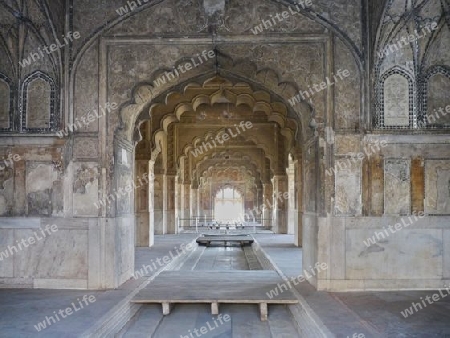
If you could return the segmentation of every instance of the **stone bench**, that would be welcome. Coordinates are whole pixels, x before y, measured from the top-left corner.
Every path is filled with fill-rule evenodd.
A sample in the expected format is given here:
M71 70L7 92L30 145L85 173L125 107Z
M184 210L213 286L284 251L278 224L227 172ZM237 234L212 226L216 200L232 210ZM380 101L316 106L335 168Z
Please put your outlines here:
M272 298L268 296L271 290L277 289L279 284L283 284L284 280L274 271L269 270L251 271L223 271L217 270L205 271L164 271L134 297L133 303L149 304L156 303L162 305L162 311L164 315L169 315L173 304L186 304L207 303L211 304L211 313L215 315L219 314L219 304L255 304L259 306L261 320L266 322L268 315L268 304L295 304L299 302L290 289L284 290Z
M208 246L213 242L223 242L225 247L227 243L239 243L241 246L250 245L254 242L254 238L249 235L202 235L196 239L196 242L200 245L204 245Z

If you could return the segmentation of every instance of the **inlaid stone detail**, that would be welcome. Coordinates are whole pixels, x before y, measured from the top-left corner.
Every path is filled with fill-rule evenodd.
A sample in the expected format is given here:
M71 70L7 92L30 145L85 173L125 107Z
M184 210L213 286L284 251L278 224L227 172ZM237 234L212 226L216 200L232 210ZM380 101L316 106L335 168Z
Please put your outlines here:
M398 74L393 74L387 78L384 84L384 126L409 126L409 87L408 80L404 77Z
M425 212L428 214L450 214L450 160L428 160L425 164Z
M410 214L410 161L399 159L387 159L385 162L385 205L385 214L391 215L406 214Z

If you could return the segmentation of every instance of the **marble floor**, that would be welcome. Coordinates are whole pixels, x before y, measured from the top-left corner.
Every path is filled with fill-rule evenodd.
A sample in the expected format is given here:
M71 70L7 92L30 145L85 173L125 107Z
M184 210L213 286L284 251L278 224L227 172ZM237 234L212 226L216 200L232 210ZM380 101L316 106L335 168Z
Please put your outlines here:
M402 316L401 312L410 307L412 302L418 303L421 297L431 296L435 291L370 292L333 293L317 291L308 283L301 283L295 287L322 322L332 333L337 338L377 338L381 337L392 338L450 338L450 297L444 298L406 318ZM293 246L293 237L289 235L258 235L254 236L263 249L276 264L279 269L288 277L295 277L302 273L302 266L292 264L293 260L301 262L302 250Z
M330 333L330 337L344 338L349 337L377 337L398 338L403 337L450 338L450 297L444 298L404 319L400 312L428 295L432 295L434 291L340 293L317 292L307 282L294 286ZM147 278L143 277L136 280L132 279L116 290L96 291L11 289L0 289L0 337L10 338L31 337L83 337L88 330L96 324L117 304L122 301ZM296 330L294 319L287 306L272 306L269 312L269 320L265 323L260 321L258 308L251 305L224 305L220 307L222 316L211 316L208 305L176 305L169 316L163 316L159 305L143 305L116 337L153 337L157 338L176 337L221 337L255 337L260 338L269 337L278 338L303 337ZM280 271L288 277L298 276L302 272L301 259L302 251L293 245L293 236L283 235L256 234L255 238ZM177 269L247 269L246 257L241 248L202 247L191 254ZM137 248L136 253L136 269L153 259L167 255L175 246L192 241L196 237L195 233L182 235L157 236L154 248ZM84 295L95 296L95 302L38 332L34 326L59 310L66 308L72 303L78 304L77 299L81 300ZM150 276L157 272L153 271L145 275Z

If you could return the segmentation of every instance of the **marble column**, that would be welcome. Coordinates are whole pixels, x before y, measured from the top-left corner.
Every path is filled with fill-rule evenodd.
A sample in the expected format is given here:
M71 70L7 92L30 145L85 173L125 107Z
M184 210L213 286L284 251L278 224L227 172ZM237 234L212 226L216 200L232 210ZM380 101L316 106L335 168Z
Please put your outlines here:
M263 217L262 208L261 210L263 203L263 191L262 187L258 187L257 190L256 203L255 207L256 207L258 211L257 216L255 215L260 223L262 224L261 218L262 219Z
M182 201L182 184L179 182L178 177L175 177L175 223L175 227L177 230L176 232L180 231L179 226L182 226L180 219L182 218L181 203L182 205L181 199Z
M155 174L154 176L153 185L152 208L150 208L150 211L153 211L153 223L154 233L160 235L166 233L163 222L163 200L164 196L163 189L164 175L160 174Z
M135 204L134 206L136 223L135 244L138 247L146 247L150 246L149 243L149 208L148 210L149 204L148 202L149 194L148 190L149 186L148 184L141 184L138 180L148 174L148 160L136 160L135 165L135 178L134 178L136 186L135 193Z
M181 194L180 203L181 201L180 210L180 215L183 220L180 222L181 226L189 226L190 224L190 219L189 221L190 215L190 195L191 191L189 182L188 184L184 183L180 185L181 187Z
M297 188L295 192L297 195L297 224L295 228L294 239L294 245L301 247L303 246L303 212L304 208L303 203L303 167L301 159L295 162L295 187Z
M155 224L154 223L154 168L154 161L150 160L148 165L149 171L148 180L149 178L148 187L148 217L149 229L148 227L149 241L148 246L150 247L154 245Z
M273 189L271 181L263 184L263 203L264 205L262 217L263 217L263 226L268 229L271 229L272 225L272 219L273 197Z
M197 186L194 182L191 186L190 191L190 213L191 217L199 216L200 215L199 210L199 193L198 184Z
M273 223L272 228L274 233L283 234L287 234L287 221L288 187L288 183L287 176L283 175L277 175L273 177L273 206L272 221Z
M192 186L191 185L190 192L190 217L192 218L191 223L192 226L196 225L195 224L195 218L198 217L199 213L198 208L198 200L199 192L198 188L192 188Z
M287 234L294 234L295 230L297 215L297 210L295 203L296 199L295 190L295 172L294 163L290 163L289 168L286 170L288 182L288 188L289 196L287 202L287 209L288 209L287 213L288 217L287 222Z
M202 217L205 216L208 218L212 216L211 195L211 184L205 184L203 188L200 190L199 207L200 214Z
M171 174L165 174L163 177L163 228L164 234L173 234L177 233L177 229L175 215L175 175Z
M296 188L295 192L296 196L296 211L297 215L296 224L294 231L294 244L299 247L302 247L303 229L302 225L303 223L303 183L302 166L300 160L295 162L295 180L294 184Z

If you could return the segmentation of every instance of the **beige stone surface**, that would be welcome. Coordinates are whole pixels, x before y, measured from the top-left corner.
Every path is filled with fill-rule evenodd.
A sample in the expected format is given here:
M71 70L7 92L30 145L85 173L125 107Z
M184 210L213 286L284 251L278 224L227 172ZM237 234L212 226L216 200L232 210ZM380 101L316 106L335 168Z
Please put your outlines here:
M442 262L443 244L442 231L430 229L425 230L413 229L402 229L399 233L391 235L368 248L366 246L363 241L372 236L375 232L364 230L355 230L347 231L346 244L347 248L346 253L346 279L391 279L394 274L399 279L413 279L420 275L423 278L437 279L442 277ZM421 246L421 250L416 249ZM414 265L414 269L410 268Z
M179 217L214 216L214 195L229 184L242 194L245 211L269 202L263 213L263 225L277 232L295 233L295 245L303 245L303 262L306 267L324 259L331 267L311 283L333 289L386 289L431 287L437 280L449 277L447 228L450 211L450 145L448 115L440 118L435 129L420 127L420 117L448 104L450 49L448 26L392 52L385 51L413 26L422 26L444 15L442 6L432 1L404 6L400 0L384 7L353 0L313 0L311 7L254 34L254 29L272 16L288 9L287 2L236 0L218 2L173 0L143 3L123 16L116 10L128 5L121 0L98 1L76 0L67 8L58 2L3 13L0 35L12 37L0 49L0 159L16 153L22 158L0 174L0 249L48 222L57 224L61 231L0 265L0 283L30 287L108 288L122 285L133 273L134 245L151 246L155 234L177 233ZM368 251L361 245L366 236L411 212L410 161L419 157L425 162L425 212L428 217ZM68 25L81 36L67 48L17 71L20 58L63 35ZM191 152L245 121L251 121L254 127L223 144L211 146L196 157ZM117 103L117 108L62 138L55 135L90 113L110 103ZM163 83L154 82L207 51L213 50L215 56ZM145 172L156 175L145 189L129 191L116 199L113 195ZM332 84L326 83L345 69L351 76ZM366 154L364 149L385 140L387 146ZM24 84L32 76L37 77L27 91L22 85L12 89L12 84ZM291 104L293 96L303 93L308 97L300 103ZM298 164L284 180L290 159ZM408 6L418 6L413 17L405 15ZM114 200L97 208L95 204L109 196ZM360 153L365 157L355 162L349 157ZM284 202L275 195L289 192ZM27 22L16 19L23 12ZM380 162L368 162L373 154ZM49 92L50 82L55 84L55 91ZM17 34L11 35L11 21ZM391 27L400 27L394 35ZM27 131L27 126L40 129Z

